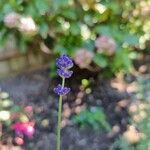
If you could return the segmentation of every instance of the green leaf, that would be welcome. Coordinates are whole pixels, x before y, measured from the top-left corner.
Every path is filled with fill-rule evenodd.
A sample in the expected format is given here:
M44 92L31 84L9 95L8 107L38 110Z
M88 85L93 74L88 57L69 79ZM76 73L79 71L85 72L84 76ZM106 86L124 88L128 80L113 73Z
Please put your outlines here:
M72 23L70 26L70 31L73 35L77 35L80 34L80 28L79 24L75 23Z
M65 7L69 5L68 4L69 0L52 0L51 3L55 11L59 11L57 10L61 7Z
M94 60L95 63L99 66L103 68L104 68L108 65L108 61L107 60L104 56L100 54L96 54L93 60Z
M88 40L87 39L83 45L83 47L84 47L90 51L93 51L95 47L95 42L93 40L89 39Z
M75 10L71 9L65 9L67 10L63 10L62 15L63 13L63 16L67 18L72 20L76 20L77 18Z
M10 4L6 3L3 7L2 11L5 15L6 14L10 12L13 11L13 10Z
M37 16L37 10L35 8L34 4L30 3L30 5L28 5L28 6L24 8L24 13L25 15L29 15L30 17L30 15L34 18L38 17Z
M46 0L43 1L39 0L35 0L35 5L38 11L41 15L47 13L45 12L49 11L49 2Z
M61 54L67 54L67 50L64 46L57 44L54 49L54 52Z
M96 33L98 33L104 35L111 36L111 32L109 27L107 26L97 26L95 29Z
M130 45L134 45L133 46L138 44L139 42L139 40L137 36L131 35L126 35L124 38L124 42Z
M129 57L129 53L127 49L119 49L116 53L116 54L111 64L110 63L112 71L115 72L119 70L123 70L128 71L130 70L132 66L131 59Z
M85 24L90 25L88 26L92 26L94 24L93 21L91 21L93 18L92 14L85 14L84 16L84 20Z
M11 112L20 112L22 109L20 106L16 105L15 105L11 108Z
M45 22L43 22L40 26L40 27L39 31L41 36L45 39L46 39L49 29L49 27L47 23Z

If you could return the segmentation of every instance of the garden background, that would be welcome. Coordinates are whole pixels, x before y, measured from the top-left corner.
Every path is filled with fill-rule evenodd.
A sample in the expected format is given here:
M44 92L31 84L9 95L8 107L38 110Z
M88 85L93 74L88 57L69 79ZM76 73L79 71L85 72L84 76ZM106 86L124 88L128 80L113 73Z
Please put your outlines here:
M150 0L46 0L0 0L0 140L0 149L5 150L17 149L34 150L56 150L56 136L58 101L58 97L53 90L56 85L60 82L60 78L56 75L57 70L55 62L56 58L64 54L68 55L74 60L73 76L67 80L66 85L70 87L71 91L68 95L63 97L63 102L61 144L62 150L150 150L150 109L150 52ZM17 132L18 127L22 132Z

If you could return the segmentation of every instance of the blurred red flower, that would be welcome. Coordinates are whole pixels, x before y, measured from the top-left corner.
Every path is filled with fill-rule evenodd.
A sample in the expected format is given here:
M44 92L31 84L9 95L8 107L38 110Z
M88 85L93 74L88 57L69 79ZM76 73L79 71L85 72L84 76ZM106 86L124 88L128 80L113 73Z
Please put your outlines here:
M14 129L17 134L21 134L25 135L30 138L32 138L34 133L35 133L35 127L34 129L35 123L33 122L18 122L12 125L12 129Z

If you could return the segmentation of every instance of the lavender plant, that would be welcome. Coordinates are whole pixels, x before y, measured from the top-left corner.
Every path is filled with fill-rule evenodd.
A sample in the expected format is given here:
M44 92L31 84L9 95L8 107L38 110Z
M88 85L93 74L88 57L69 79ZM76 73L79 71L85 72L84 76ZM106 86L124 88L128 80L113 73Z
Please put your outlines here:
M60 57L56 59L56 66L58 67L57 72L57 73L62 79L62 84L58 84L57 87L54 88L54 92L59 95L59 100L58 115L58 119L57 134L57 150L60 150L60 142L61 126L61 121L62 105L62 97L70 92L70 88L66 87L65 86L65 80L66 78L70 78L72 76L73 72L73 71L68 70L73 67L73 62L71 58L66 55L64 55L60 56Z

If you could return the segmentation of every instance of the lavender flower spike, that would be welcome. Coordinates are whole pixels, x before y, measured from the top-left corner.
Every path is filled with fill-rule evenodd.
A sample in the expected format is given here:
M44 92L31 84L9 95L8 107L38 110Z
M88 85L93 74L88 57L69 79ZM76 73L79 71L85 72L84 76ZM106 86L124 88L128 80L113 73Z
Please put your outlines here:
M69 93L70 92L70 88L66 87L62 87L62 85L58 84L56 88L54 88L54 92L59 95L65 95Z
M56 64L58 68L57 70L57 74L62 78L62 85L58 84L57 87L54 88L54 92L59 95L59 99L58 114L58 120L57 135L57 144L56 149L59 150L60 150L60 145L61 141L60 143L61 131L61 124L62 102L62 97L70 92L70 88L66 87L65 86L65 78L70 78L72 76L73 72L73 71L68 70L73 67L73 63L72 59L68 56L67 55L64 55L60 56L60 57L56 59Z
M73 61L72 60L69 56L65 55L61 55L63 56L59 56L61 57L56 59L56 64L58 68L67 69L69 69L73 67Z

